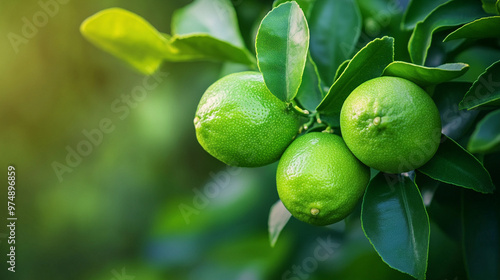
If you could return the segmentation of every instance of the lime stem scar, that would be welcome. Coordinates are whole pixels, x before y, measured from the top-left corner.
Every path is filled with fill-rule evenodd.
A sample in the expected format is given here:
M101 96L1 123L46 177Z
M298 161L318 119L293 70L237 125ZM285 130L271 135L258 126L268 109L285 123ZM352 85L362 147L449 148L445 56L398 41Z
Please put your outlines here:
M316 208L312 208L311 211L310 211L313 216L314 216L318 215L320 211L318 211L320 210Z
M381 118L380 117L376 117L375 119L374 117L373 123L376 127L377 126L381 123Z

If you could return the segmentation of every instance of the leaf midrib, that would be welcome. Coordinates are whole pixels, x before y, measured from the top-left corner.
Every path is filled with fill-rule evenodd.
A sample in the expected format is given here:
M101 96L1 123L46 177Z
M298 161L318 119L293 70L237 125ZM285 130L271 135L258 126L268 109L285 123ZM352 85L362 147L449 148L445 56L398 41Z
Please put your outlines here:
M410 241L413 252L413 254L415 258L415 264L417 264L420 260L420 256L418 253L416 241L415 231L414 230L413 221L408 200L406 189L407 183L406 185L404 181L403 182L400 186L403 203L405 211L405 215L408 222L410 233L411 240ZM416 274L418 274L418 269L416 269Z
M355 77L356 76L351 76L344 84L345 85L339 87L341 88L336 92L340 92L345 90L345 87L352 82ZM377 58L376 54L383 48L379 48L371 55L370 55L368 60L372 61ZM353 57L342 74L337 80L338 82L346 72L348 70L349 66L354 60L357 55ZM362 70L369 66L372 63L363 63L362 65L357 72L362 72ZM334 95L331 102L329 102L330 104L337 100L337 98L338 94ZM383 42L384 38L380 39L375 39L378 40L373 42ZM338 113L337 109L338 105L334 107L335 111L332 113ZM328 94L330 94L330 93L335 86L336 83L333 84L330 91ZM334 115L332 114L325 114L328 115ZM370 58L374 57L371 60Z

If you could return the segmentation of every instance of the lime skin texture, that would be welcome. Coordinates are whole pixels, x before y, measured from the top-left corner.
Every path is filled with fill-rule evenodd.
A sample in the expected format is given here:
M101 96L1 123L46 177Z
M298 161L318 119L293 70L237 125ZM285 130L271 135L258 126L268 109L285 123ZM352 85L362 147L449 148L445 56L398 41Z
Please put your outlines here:
M441 122L438 110L431 97L421 88L412 82L402 78L384 76L367 81L356 88L345 101L342 107L340 117L340 125L343 138L349 148L356 157L369 167L388 173L402 173L419 168L431 159L437 151L441 137Z
M300 116L285 103L273 95L266 87L261 72L241 72L226 76L217 81L208 88L202 97L198 106L194 122L197 138L202 147L210 154L219 160L231 166L248 167L254 167L263 166L277 161L288 146L297 135L301 123Z
M315 225L322 226L337 222L348 216L353 210L367 187L370 177L370 169L355 158L346 145L341 137L333 134L317 132L312 132L299 137L288 147L280 160L277 170L277 188L280 199L293 216L302 221Z

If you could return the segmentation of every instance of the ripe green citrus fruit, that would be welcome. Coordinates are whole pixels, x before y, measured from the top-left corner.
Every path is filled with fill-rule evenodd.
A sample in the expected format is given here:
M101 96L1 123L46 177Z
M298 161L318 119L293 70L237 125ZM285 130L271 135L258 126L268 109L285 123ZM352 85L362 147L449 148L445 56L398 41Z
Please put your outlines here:
M418 168L430 160L438 149L441 135L441 122L438 110L434 102L426 92L414 83L398 77L380 77L368 81L357 87L344 102L340 116L340 124L343 138L349 148L356 157L368 166L387 173L402 173Z
M326 133L312 132L297 138L287 149L280 160L277 171L277 188L279 196L286 208L299 220L316 225L326 225L340 221L350 214L363 194L370 178L370 170L357 159L352 154L340 136Z
M244 167L254 167L266 165L276 161L297 135L300 124L300 116L289 108L286 103L280 100L271 93L264 84L263 76L258 72L242 72L226 76L219 80L209 87L202 97L197 109L194 121L197 139L203 148L214 157L229 165Z

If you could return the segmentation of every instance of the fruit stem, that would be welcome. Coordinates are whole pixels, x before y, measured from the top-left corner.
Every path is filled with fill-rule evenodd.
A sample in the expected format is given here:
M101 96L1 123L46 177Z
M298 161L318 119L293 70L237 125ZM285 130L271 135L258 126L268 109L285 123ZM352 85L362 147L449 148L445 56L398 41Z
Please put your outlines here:
M288 107L293 109L299 114L305 117L311 118L310 117L313 115L315 115L315 113L312 113L307 110L301 108L294 102L290 102L292 103L288 103Z
M334 133L334 129L330 126L327 126L327 128L321 132L333 134Z
M312 113L314 114L309 115L309 119L310 118L308 122L304 124L303 128L305 129L303 130L308 130L313 125L316 120L315 118L316 114L317 113Z

